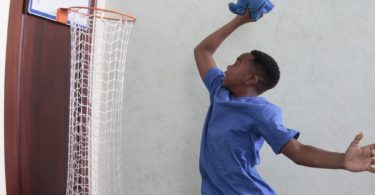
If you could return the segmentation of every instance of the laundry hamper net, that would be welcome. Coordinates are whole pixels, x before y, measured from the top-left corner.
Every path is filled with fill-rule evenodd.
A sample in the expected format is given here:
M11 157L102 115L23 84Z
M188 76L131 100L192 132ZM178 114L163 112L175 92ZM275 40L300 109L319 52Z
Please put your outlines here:
M70 87L70 107L68 163L67 188L66 194L114 195L123 194L122 183L122 161L121 144L123 96L125 63L128 43L130 34L135 21L134 17L116 12L97 8L72 7L67 10L71 28L71 64Z

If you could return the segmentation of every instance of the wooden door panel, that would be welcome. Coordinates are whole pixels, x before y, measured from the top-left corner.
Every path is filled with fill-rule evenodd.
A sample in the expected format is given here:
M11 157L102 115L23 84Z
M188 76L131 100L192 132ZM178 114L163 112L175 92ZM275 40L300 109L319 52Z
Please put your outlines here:
M66 187L68 155L69 111L70 58L70 42L69 27L41 18L27 14L26 10L28 2L27 0L11 0L10 5L5 73L4 114L4 133L6 177L7 195L46 195L65 194ZM91 5L95 5L95 1L91 1Z
M21 42L23 23L24 18L22 13L24 4L22 0L11 0L10 4L7 42L5 72L4 95L4 144L5 166L7 195L17 195L22 194L21 182L21 178L19 144L19 94L19 79L21 60Z
M69 94L70 50L69 29L67 26L58 24L32 16L28 16L24 27L25 37L23 48L23 61L21 69L20 84L20 145L21 168L22 176L22 186L24 194L58 194L65 193L65 185L66 181L69 114Z

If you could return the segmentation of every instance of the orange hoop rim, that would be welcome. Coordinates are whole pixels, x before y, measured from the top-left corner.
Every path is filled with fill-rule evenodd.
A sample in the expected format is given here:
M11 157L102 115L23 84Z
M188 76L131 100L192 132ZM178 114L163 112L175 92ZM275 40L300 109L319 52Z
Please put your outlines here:
M91 14L88 14L79 12L77 11L81 9L92 10L96 10L100 11L107 12L120 15L121 16L127 18L127 21L131 22L135 22L137 18L131 15L122 13L115 11L100 8L92 7L74 6L72 7L67 8L68 12L73 12L79 14L85 15L86 16L90 16L107 19L112 20L122 20L120 19L113 18L107 17L103 17Z

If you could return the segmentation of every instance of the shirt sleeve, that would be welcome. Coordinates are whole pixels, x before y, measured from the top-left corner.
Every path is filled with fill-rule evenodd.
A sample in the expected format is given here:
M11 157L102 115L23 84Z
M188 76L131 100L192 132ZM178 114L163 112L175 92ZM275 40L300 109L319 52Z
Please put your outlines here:
M204 83L210 94L211 99L212 98L217 88L222 85L223 77L224 79L224 74L219 68L215 67L213 67L207 72L203 80Z
M293 129L287 128L283 125L282 120L282 112L280 108L276 106L267 106L262 109L258 123L258 128L257 130L259 134L263 136L266 141L271 147L275 154L279 154L281 151L284 145L288 143L292 138L298 139L300 133Z

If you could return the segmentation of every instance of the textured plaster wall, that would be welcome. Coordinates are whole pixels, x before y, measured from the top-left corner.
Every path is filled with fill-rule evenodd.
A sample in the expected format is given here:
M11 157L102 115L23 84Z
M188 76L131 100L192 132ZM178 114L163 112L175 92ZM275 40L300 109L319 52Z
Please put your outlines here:
M124 185L126 194L151 194L155 195L176 194L191 195L200 193L200 178L198 164L201 133L205 115L209 104L208 95L198 75L193 56L193 47L211 32L230 20L233 16L228 10L227 1L207 0L203 1L149 0L117 0L105 2L107 8L130 13L138 17L130 42L126 72L123 153L125 157L123 174L125 178ZM359 130L365 131L364 145L375 141L375 103L374 99L375 91L375 33L375 1L369 0L353 1L349 0L333 1L318 0L310 1L290 0L288 1L274 1L276 8L258 22L242 27L226 40L215 56L218 64L222 68L233 62L239 54L255 49L259 49L271 54L279 63L282 74L279 86L263 95L283 108L285 125L301 131L300 142L335 151L343 152ZM310 195L323 194L332 195L375 194L374 176L367 173L355 174L340 170L327 170L299 167L282 155L275 156L266 144L261 154L262 162L258 169L261 174L278 193L284 195Z

